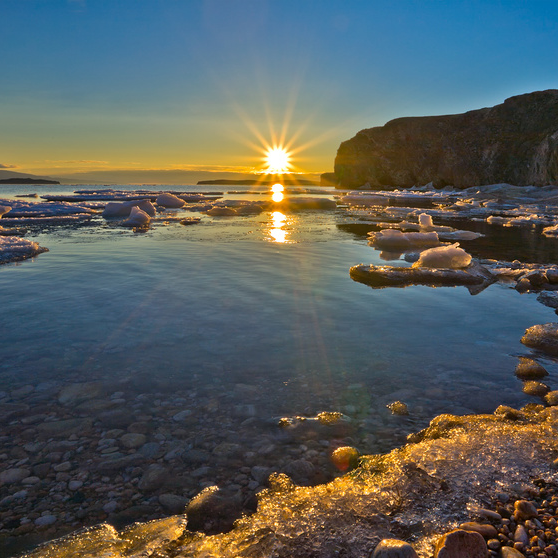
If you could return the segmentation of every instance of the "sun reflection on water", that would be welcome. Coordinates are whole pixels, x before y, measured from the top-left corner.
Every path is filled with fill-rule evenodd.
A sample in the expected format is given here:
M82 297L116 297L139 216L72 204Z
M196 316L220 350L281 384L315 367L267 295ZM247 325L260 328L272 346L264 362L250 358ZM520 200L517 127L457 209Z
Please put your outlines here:
M277 203L283 201L284 196L283 193L284 188L281 184L277 183L278 184L274 184L271 188L272 194L272 200Z
M285 243L287 240L288 231L282 228L286 221L286 216L282 213L278 211L274 211L272 214L272 227L269 231L269 233L272 238L274 242Z

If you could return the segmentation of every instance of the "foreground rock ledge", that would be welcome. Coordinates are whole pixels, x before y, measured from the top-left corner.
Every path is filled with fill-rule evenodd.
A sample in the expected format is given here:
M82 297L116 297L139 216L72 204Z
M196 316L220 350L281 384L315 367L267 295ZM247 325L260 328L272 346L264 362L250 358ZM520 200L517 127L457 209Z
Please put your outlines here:
M370 554L382 539L402 539L414 536L413 546L421 557L432 556L439 537L468 519L467 505L489 502L495 491L516 495L534 478L554 479L552 463L558 453L558 407L531 406L521 411L501 407L492 415L476 415L466 416L442 415L434 419L428 428L410 437L409 444L388 454L364 457L356 470L328 484L314 487L296 487L285 474L272 477L271 487L260 495L257 513L238 521L230 533L208 536L186 531L183 516L133 526L120 534L107 524L48 544L26 556L32 558L95 557L109 555L113 558L137 556L178 557L314 557L341 554L346 557L361 558Z

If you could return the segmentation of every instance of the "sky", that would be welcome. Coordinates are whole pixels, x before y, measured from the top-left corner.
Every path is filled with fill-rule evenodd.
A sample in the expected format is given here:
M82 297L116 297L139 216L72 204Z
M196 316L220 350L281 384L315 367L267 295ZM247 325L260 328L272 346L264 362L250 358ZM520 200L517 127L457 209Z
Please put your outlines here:
M558 88L558 1L554 0L315 0L0 0L0 170L56 176L103 171L105 178L114 172L150 170L150 182L156 181L157 171L214 171L253 172L265 169L263 150L280 144L289 149L294 172L317 173L332 171L338 145L362 129L382 125L396 117L457 113L498 104L511 96L538 90Z

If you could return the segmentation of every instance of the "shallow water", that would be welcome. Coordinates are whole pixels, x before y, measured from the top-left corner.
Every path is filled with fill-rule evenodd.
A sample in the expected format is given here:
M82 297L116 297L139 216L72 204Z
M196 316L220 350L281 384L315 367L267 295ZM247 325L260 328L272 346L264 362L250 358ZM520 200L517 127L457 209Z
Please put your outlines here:
M98 226L55 230L32 237L51 251L31 261L0 267L0 293L4 327L0 350L4 356L1 369L6 381L28 383L72 377L87 378L122 377L140 373L155 374L171 386L190 385L193 377L202 373L204 382L266 384L266 412L290 414L323 410L312 405L314 391L320 392L319 404L335 409L343 405L346 395L342 387L361 382L372 396L405 390L405 400L412 408L415 399L427 397L435 412L456 405L475 411L490 411L500 403L518 403L520 383L514 377L515 356L526 352L519 340L527 326L553 319L552 311L536 302L534 295L522 295L504 286L494 286L473 298L465 288L430 289L423 287L375 290L350 280L347 269L358 262L379 263L378 252L339 226L348 219L342 214L315 211L289 214L283 227L287 243L273 242L274 219L270 211L254 217L204 218L200 225L185 227L176 222L157 224L144 235L120 229L98 219ZM295 382L297 392L294 405L283 395L274 401L273 391ZM307 409L299 408L299 396L307 402Z

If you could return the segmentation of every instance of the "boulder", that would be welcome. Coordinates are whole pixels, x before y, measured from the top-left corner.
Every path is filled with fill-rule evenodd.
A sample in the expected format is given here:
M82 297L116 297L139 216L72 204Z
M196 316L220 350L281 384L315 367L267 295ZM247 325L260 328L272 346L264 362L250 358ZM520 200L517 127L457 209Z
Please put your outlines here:
M484 538L479 533L460 529L456 529L442 536L437 542L435 552L435 558L487 558L488 554L488 550Z
M378 545L372 554L370 558L418 558L418 555L411 545L407 542L395 539L383 539Z

